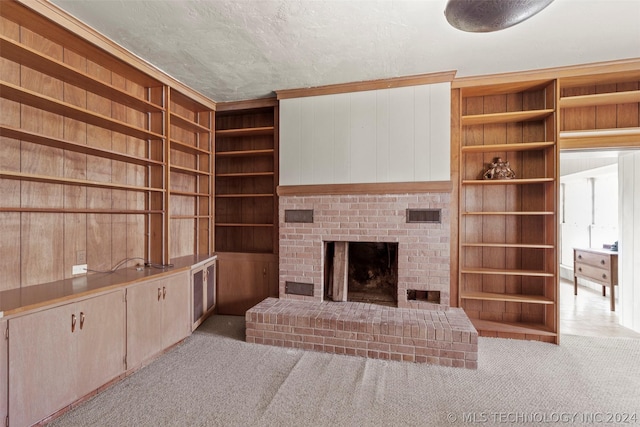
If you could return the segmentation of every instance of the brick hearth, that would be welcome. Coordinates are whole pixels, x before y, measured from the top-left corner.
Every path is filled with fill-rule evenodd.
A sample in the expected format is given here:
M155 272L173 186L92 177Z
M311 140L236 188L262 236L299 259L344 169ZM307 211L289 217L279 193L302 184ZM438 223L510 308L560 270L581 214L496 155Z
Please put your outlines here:
M397 308L357 302L315 302L268 298L246 312L246 342L373 358L435 364L456 367L477 368L477 332L463 311L457 307L444 310L430 310L407 308Z

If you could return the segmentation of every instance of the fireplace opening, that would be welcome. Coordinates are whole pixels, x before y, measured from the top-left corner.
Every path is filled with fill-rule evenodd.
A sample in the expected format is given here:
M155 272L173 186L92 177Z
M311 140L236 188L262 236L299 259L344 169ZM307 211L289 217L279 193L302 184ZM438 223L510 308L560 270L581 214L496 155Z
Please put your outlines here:
M326 300L341 301L354 301L396 307L397 305L398 264L398 244L386 242L325 242L325 259L324 292Z

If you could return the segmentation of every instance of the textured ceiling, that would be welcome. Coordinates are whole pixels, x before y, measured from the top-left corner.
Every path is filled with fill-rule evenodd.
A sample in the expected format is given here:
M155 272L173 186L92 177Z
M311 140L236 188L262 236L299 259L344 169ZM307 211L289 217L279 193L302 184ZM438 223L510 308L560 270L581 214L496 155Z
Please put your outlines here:
M640 0L557 0L531 19L513 27L493 33L465 33L449 26L444 16L445 0L86 0L50 0L55 4L158 68L217 102L257 98L272 95L274 90L308 87L453 70L461 77L640 57Z

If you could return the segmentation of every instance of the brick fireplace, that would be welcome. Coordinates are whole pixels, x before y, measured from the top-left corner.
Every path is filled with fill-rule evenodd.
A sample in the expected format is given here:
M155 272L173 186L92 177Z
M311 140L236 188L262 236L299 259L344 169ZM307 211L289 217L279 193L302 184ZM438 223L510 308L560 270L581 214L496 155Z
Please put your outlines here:
M477 357L477 333L462 310L450 307L450 193L444 192L410 194L380 194L280 196L279 235L279 299L267 299L247 312L247 341L252 342L371 357L475 368ZM392 245L397 277L395 303L383 305L349 301L347 292L348 247L364 242L379 246ZM339 286L328 292L327 286L335 286L336 281Z
M421 194L381 195L339 195L296 197L280 197L280 298L305 300L318 302L323 300L324 243L329 242L389 242L398 244L398 273L397 300L399 308L418 308L445 309L449 307L449 256L450 250L449 193L425 193ZM440 222L407 222L407 210L427 209L440 212ZM407 290L440 291L440 304L407 299ZM285 211L309 210L313 212L313 223L285 222ZM287 294L286 282L313 284L313 296Z

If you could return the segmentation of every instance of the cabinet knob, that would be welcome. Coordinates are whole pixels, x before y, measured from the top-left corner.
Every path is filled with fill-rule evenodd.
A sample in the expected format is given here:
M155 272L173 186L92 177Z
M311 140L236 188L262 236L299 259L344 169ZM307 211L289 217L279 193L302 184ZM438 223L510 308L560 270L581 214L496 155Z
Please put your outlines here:
M158 300L159 302L162 296L162 292L161 288L158 288Z
M166 287L163 287L162 290L162 295L163 301L166 297Z
M603 259L599 262L603 265L605 264L605 260Z
M582 255L580 253L578 256L578 259L582 259Z
M85 316L84 312L81 312L80 315L80 328L82 331L83 327L85 320Z
M580 266L578 269L579 272L582 272L582 268Z
M606 279L607 277L607 275L603 273L602 276L603 279Z
M73 314L71 316L71 332L73 333L75 331L76 321L76 316L77 315Z

